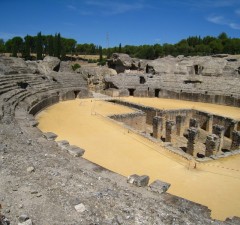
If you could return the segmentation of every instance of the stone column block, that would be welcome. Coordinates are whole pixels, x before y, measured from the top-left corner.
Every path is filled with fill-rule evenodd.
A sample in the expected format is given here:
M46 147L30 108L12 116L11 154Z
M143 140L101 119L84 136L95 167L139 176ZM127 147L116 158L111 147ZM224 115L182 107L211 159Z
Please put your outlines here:
M235 150L240 149L240 131L233 131L232 134L232 139L231 150Z
M207 136L206 143L206 147L205 156L208 157L212 155L216 155L220 143L219 142L219 138L218 136L214 134L211 134Z
M175 122L170 120L167 120L166 123L166 136L165 141L167 142L171 142L172 140L172 134L174 133L175 127Z
M218 152L221 151L221 150L223 146L224 134L225 128L223 126L219 125L217 125L217 124L213 126L213 134L217 135L219 137L219 141Z
M163 127L164 118L163 117L155 116L153 119L153 137L157 139L160 139L162 137Z
M185 128L185 123L186 117L181 115L177 115L179 116L176 116L176 134L180 136L183 136Z
M209 131L207 132L212 133L213 119L213 115L212 114L208 114L208 120L206 126L206 131Z
M237 131L238 123L239 121L232 120L232 121L230 125L230 139L232 139L232 135L233 131Z
M199 132L197 128L192 127L188 129L188 135L187 150L186 152L191 155L195 157L196 157L197 153L196 148L195 149L198 138Z
M197 120L198 119L191 118L189 124L190 129L191 127L198 128L199 128L199 124Z

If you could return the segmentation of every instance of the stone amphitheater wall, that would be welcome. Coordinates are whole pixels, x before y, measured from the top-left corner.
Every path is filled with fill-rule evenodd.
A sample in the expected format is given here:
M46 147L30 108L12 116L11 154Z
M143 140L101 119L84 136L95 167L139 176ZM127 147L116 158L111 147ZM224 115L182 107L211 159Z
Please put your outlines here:
M145 131L146 125L146 114L140 111L140 112L124 114L118 114L110 116L110 118L115 120L119 122L121 122L130 127L141 132Z

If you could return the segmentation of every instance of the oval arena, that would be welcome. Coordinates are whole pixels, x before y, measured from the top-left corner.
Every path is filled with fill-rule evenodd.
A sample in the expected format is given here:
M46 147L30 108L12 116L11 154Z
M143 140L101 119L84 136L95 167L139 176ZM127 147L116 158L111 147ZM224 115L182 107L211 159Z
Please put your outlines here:
M204 61L184 64L187 72L177 71L168 74L161 72L159 68L149 64L150 71L146 71L144 66L132 69L124 68L124 63L120 65L113 61L109 65L112 69L99 67L99 70L109 70L96 78L99 73L88 68L71 73L55 59L50 57L37 64L31 65L21 59L1 57L0 93L1 103L1 132L0 136L1 164L0 200L3 207L12 206L8 217L14 222L16 215L21 213L22 209L19 205L23 205L36 221L43 217L45 223L70 224L74 221L79 221L79 215L72 209L81 202L87 208L83 216L83 221L94 222L113 221L117 214L133 222L140 221L143 216L151 225L154 220L167 224L174 221L178 223L223 224L224 219L230 224L238 224L239 218L240 196L239 192L240 182L239 150L240 120L239 78L238 73L225 76L224 69L216 77L213 71L212 75L196 74L196 64L207 69ZM160 194L153 191L149 186L137 187L127 182L127 177L134 174L150 176L149 185L157 179L171 185L167 192ZM114 69L118 72L119 67L129 71L110 76L110 70ZM48 68L44 72L38 68ZM219 85L226 81L225 86Z

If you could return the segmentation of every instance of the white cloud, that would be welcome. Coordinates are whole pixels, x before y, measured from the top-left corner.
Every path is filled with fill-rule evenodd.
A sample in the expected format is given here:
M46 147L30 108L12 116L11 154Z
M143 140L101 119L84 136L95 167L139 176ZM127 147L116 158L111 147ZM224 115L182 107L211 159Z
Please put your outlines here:
M100 2L101 1L93 0L87 0L85 3L88 5L98 7L98 8L102 14L107 15L121 14L132 11L140 10L146 7L147 7L142 0L135 1L134 3L125 3L117 1L104 0Z
M203 0L199 1L193 0L184 0L180 2L186 5L189 5L193 7L200 8L218 8L227 7L231 7L235 6L240 5L240 4L239 0Z
M230 23L229 26L233 29L240 30L240 24L232 23Z
M240 30L240 24L238 24L234 22L229 20L222 16L218 16L214 15L215 16L209 16L207 19L209 22L220 25L225 25L231 27L229 28Z

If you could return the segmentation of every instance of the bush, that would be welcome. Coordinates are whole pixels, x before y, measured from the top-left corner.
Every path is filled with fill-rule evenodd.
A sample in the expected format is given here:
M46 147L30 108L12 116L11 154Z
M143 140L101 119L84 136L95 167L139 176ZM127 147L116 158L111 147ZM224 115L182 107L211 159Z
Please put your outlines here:
M97 65L102 66L106 65L106 60L102 59L104 60L99 61Z
M77 63L73 65L72 66L73 71L78 70L76 69L81 68L81 66Z

